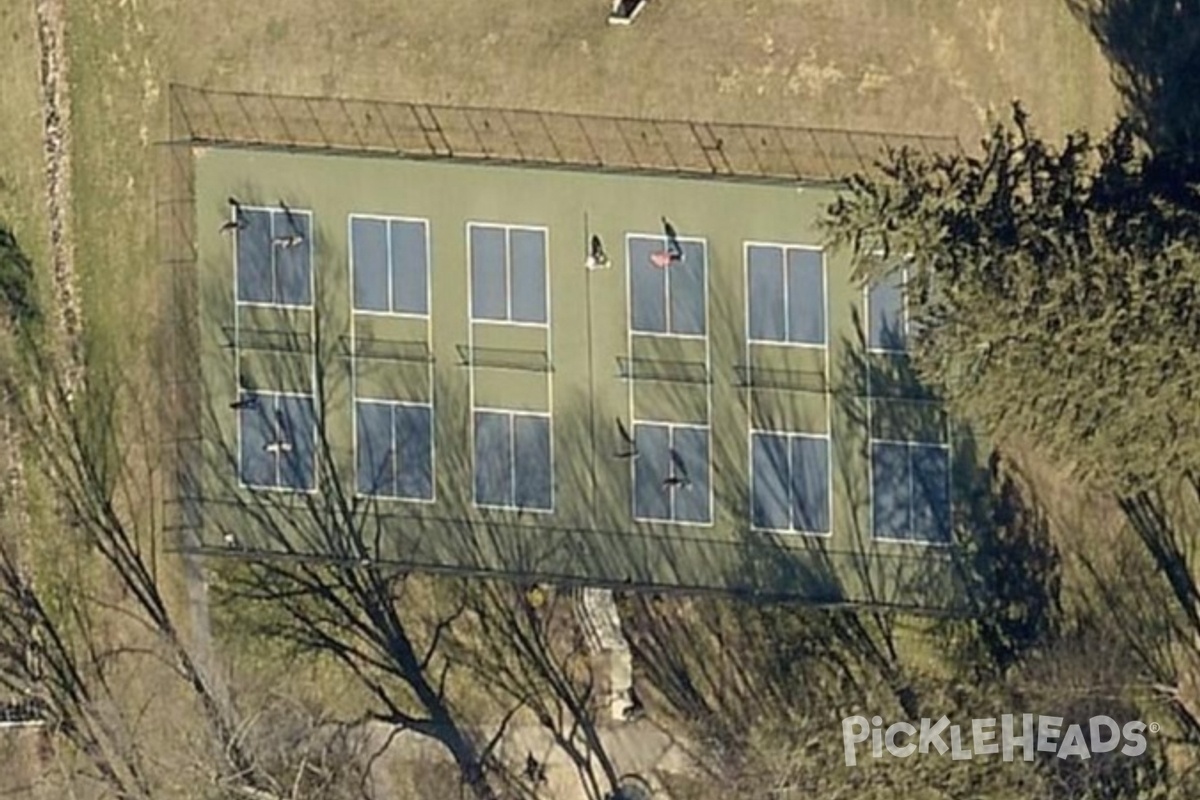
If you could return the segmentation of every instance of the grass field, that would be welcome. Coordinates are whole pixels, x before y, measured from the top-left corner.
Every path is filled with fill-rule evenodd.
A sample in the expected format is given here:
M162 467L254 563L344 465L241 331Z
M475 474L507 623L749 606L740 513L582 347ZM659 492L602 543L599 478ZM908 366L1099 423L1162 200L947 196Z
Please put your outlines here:
M1048 134L1076 127L1103 128L1116 108L1105 63L1087 32L1055 0L868 0L836 5L818 0L763 0L751 3L656 0L628 30L607 27L604 0L563 0L547 4L495 3L488 0L446 0L435 15L414 0L272 0L232 13L217 0L123 0L107 3L66 0L73 144L72 221L89 344L140 386L155 388L145 349L157 332L152 322L164 281L155 253L152 143L167 137L164 99L169 81L230 89L499 105L582 112L765 122L959 135L968 146L981 133L985 119L1019 96ZM7 40L0 56L6 81L0 111L7 123L0 130L0 213L39 264L46 264L49 247L45 207L36 27L31 4L8 4L0 13Z
M444 0L436 9L414 0L271 0L237 7L215 0L115 0L105 3L66 0L73 139L71 201L76 274L81 285L88 344L153 399L154 377L147 350L157 332L153 323L165 283L154 242L154 142L166 138L166 85L172 81L225 89L370 97L628 115L760 122L958 135L970 147L989 118L1019 96L1041 130L1054 135L1078 127L1103 129L1117 108L1106 64L1088 34L1057 0L863 0L833 4L823 0L759 0L755 2L656 0L630 29L610 29L604 21L608 0L557 0L551 3ZM0 100L0 220L12 227L39 267L47 264L49 251L35 21L31 2L0 7L0 73L7 79Z

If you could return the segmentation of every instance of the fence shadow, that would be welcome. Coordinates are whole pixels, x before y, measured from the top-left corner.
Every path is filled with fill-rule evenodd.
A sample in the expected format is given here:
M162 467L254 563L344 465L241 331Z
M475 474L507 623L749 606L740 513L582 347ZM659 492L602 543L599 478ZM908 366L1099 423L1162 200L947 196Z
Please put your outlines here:
M743 177L840 182L850 173L874 170L874 157L899 146L933 155L961 150L954 137L695 121L586 115L512 109L441 106L425 103L335 97L293 96L217 91L175 84L170 89L172 113L179 122L176 136L209 144L424 158L449 158L500 163L716 177Z
M773 721L794 730L833 730L853 707L920 718L923 709L938 716L948 711L945 686L931 681L905 639L914 608L888 605L895 592L935 597L949 582L960 605L940 609L961 612L938 616L928 630L942 660L982 680L999 677L1031 652L1054 641L1060 624L1060 557L1050 539L1045 512L995 453L986 458L971 433L951 423L936 394L920 380L907 359L869 353L861 337L840 342L829 397L841 431L877 432L879 436L943 441L951 450L954 509L946 546L902 545L889 556L874 537L869 509L873 497L866 467L872 436L835 438L833 460L845 506L859 511L839 519L838 549L815 537L772 537L750 530L741 531L746 575L795 572L805 565L823 603L755 602L753 595L724 600L629 597L625 613L642 681L668 708L708 738L729 743L744 741L751 729ZM749 496L725 500L738 506L740 519L749 519ZM852 594L859 600L853 605L837 602Z

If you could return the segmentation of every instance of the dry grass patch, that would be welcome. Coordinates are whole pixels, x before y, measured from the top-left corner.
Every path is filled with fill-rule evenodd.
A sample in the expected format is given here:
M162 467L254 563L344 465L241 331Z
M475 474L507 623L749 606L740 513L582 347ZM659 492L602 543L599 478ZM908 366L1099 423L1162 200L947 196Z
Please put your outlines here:
M49 232L44 194L45 183L41 142L42 130L38 48L35 18L32 3L9 3L0 8L0 74L4 75L4 90L0 97L0 151L0 221L9 227L30 257L39 265L48 263Z

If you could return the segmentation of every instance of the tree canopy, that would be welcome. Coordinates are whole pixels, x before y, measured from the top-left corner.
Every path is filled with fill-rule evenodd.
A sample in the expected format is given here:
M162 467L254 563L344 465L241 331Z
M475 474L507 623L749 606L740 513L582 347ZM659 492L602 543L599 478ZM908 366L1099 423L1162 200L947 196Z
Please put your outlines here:
M1035 136L1022 109L1015 105L1012 124L997 124L983 143L983 155L926 155L905 150L888 155L879 177L854 176L846 193L830 207L826 225L831 245L851 249L856 271L868 280L905 265L914 362L920 375L943 392L950 407L997 438L1024 433L1082 473L1121 491L1132 491L1190 471L1200 455L1200 311L1196 287L1200 272L1200 192L1165 173L1124 124L1099 141L1077 133L1057 147Z

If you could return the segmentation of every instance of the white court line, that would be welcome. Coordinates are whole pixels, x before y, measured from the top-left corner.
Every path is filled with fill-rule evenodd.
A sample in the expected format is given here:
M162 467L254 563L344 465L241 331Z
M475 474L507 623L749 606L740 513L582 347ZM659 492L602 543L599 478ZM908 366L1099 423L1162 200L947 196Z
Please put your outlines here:
M743 240L743 259L744 289L746 293L746 340L751 343L805 349L819 349L828 350L829 336L828 297L828 269L825 251L822 247L797 243L751 240ZM750 269L749 252L751 248L767 248L778 250L782 260L781 265L784 287L783 299L784 305L784 324L785 332L783 340L758 339L752 337L750 330ZM821 343L799 342L791 340L790 319L790 275L787 265L787 257L790 250L820 253L821 257L821 290L824 313Z
M511 409L493 409L476 405L475 375L475 325L535 328L545 330L545 351L551 364L553 360L551 320L552 292L549 263L550 253L550 232L548 227L540 226L469 220L465 222L468 319L468 389L470 414L469 426L472 472L472 503L476 508L499 509L523 513L554 514L556 502L556 475L553 414L553 369L546 372L548 412L530 412ZM544 417L549 420L550 509L490 504L479 502L476 483L477 461L475 437L475 415L477 411ZM506 320L476 318L474 314L474 300L472 230L477 227L503 230L505 238L505 268ZM515 230L542 233L543 298L545 322L512 321L512 269L511 233ZM516 490L515 437L515 416L510 416L510 440L513 444L509 466L514 495Z

